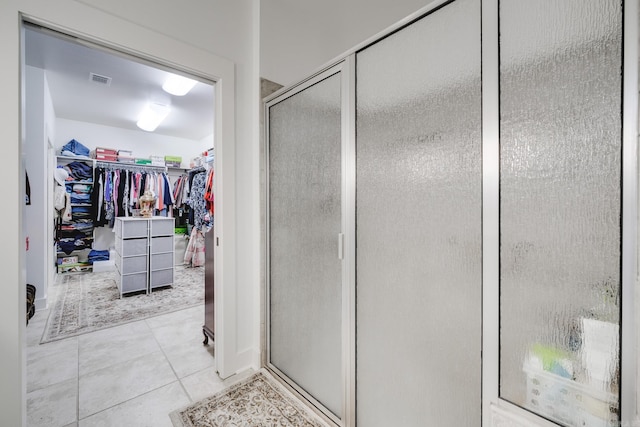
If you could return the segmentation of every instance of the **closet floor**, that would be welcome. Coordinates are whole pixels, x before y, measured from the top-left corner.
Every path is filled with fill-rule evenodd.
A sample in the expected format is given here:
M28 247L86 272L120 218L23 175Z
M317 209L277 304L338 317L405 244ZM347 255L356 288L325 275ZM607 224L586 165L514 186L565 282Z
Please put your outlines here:
M48 315L48 310L37 311L27 326L27 427L104 426L153 427L172 426L168 414L225 388L227 384L216 375L212 343L206 346L202 344L203 338L204 306L198 306L45 344L39 344Z

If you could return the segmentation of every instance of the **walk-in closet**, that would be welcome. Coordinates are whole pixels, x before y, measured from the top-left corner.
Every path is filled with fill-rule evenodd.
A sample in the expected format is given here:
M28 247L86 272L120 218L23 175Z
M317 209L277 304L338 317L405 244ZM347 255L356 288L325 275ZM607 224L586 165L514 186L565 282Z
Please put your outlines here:
M25 23L25 122L26 132L24 166L30 183L34 183L24 221L28 238L26 280L34 294L26 328L39 338L28 345L27 394L48 393L49 376L65 370L56 359L55 349L75 345L77 355L64 361L77 378L74 392L81 410L73 419L88 418L108 408L109 395L96 405L91 389L101 390L104 385L91 384L92 369L111 367L115 373L126 360L132 367L148 351L150 367L156 354L167 358L163 363L171 367L178 380L205 369L216 373L214 309L215 210L216 166L214 127L215 83L67 36L35 24ZM32 425L47 425L46 416L35 403L31 403ZM141 350L132 355L120 348L125 340L141 343ZM113 387L136 389L115 375ZM170 79L190 83L184 90L170 87ZM86 368L83 356L103 364ZM99 349L91 348L94 335L103 341ZM148 339L135 336L148 327ZM143 118L144 110L150 110L155 116ZM167 335L166 328L184 328Z

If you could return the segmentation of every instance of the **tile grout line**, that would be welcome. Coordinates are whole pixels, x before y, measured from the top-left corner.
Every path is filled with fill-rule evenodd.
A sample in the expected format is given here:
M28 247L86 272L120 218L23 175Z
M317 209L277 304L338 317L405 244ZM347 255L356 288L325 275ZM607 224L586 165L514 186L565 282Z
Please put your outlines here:
M166 361L169 365L177 381L185 394L191 403L193 403L193 399L186 389L181 379L175 370L174 366L170 361L163 347L153 332L153 328L147 321L147 319L144 319L146 324L149 329L152 336L154 340L160 349Z
M179 382L179 380L176 380L147 391L128 399L118 403L102 409L94 413L88 415L81 420L85 420L96 415L112 409L116 407L120 406L131 401L154 392L164 387L167 387L175 382ZM80 420L76 421L79 423Z
M170 361L163 347L156 337L153 333L153 329L147 321L147 319L143 319L151 334L162 354L172 371L176 380L143 393L124 401L103 409L97 412L86 417L85 419L124 404L133 400L141 397L158 390L169 385L173 384L174 382L178 383L188 399L190 403L193 403L194 401L190 394L189 394Z
M154 317L142 319L153 339L174 375L171 381L126 400L110 406L94 413L81 417L80 408L80 400L81 396L80 383L82 356L81 341L79 335L54 340L57 342L67 340L75 340L77 361L75 365L76 376L74 385L76 390L74 414L75 414L73 422L77 425L95 415L114 408L146 395L173 384L177 381L189 403L194 403L193 398L177 373L176 369L169 359L167 351L161 344L158 338L154 333L154 329L151 324ZM49 308L46 318L40 326L43 330L40 334L40 340L45 331L51 312L51 308ZM56 289L56 292L52 292L51 305L55 304L58 300L60 296L59 289ZM51 344L54 342L42 343L39 340L36 345L46 345ZM188 310L194 307L188 307L176 311ZM173 312L164 313L162 314L168 314Z
M156 336L153 332L153 328L152 327L147 321L147 319L145 319L145 323L146 323L153 338L156 343L162 354L172 371L177 381L180 382L182 388L182 384L178 375L173 365L170 361L165 351L165 350L161 344L158 340ZM190 397L188 394L186 396ZM184 386L183 389L184 391Z

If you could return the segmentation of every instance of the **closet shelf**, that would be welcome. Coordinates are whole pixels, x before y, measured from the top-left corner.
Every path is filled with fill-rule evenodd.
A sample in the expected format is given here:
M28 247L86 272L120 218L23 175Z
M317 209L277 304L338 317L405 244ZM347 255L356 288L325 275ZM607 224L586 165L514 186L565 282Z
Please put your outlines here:
M71 181L65 181L65 183L66 185L71 184L78 184L93 185L93 181L86 181L78 180L75 180Z
M66 156L58 155L56 157L58 161L70 161L68 162L77 161L86 161L93 162L94 159L88 158L90 157L78 156Z
M66 254L62 256L69 256L75 253L86 251L89 251L93 248L89 247L85 247L87 248L83 248L75 249L71 252L68 255L67 252L66 252L58 250L57 253L58 254Z
M73 208L88 208L92 206L87 197L75 199L76 203L70 203L69 206L72 210L70 219L64 221L61 217L57 218L55 242L56 246L56 268L58 273L63 274L92 271L92 264L86 261L84 255L93 248L94 236L94 222L87 219L87 213L73 212ZM86 169L76 176L71 175L72 179L64 182L67 192L76 185L83 185L87 187L87 193L90 199L94 186L93 173L95 166L94 160L87 157L57 156L57 166L65 166L73 162L81 162L91 169L91 176ZM61 264L61 259L75 256L77 262ZM74 243L79 243L76 248Z

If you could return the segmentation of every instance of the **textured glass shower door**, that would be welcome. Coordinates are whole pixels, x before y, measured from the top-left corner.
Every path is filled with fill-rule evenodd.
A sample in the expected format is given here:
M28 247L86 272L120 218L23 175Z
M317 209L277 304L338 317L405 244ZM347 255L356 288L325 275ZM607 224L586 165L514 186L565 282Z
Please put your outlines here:
M338 418L342 417L343 388L342 375L342 262L338 256L338 237L341 232L341 72L322 79L304 89L269 106L268 187L268 299L269 303L268 346L270 366L286 376L300 390L326 407Z
M622 3L618 0L548 0L544 1L508 0L500 3L500 397L565 426L619 426L620 351L621 179Z
M481 226L482 200L480 2L473 0L456 0L358 53L356 60L356 228L356 394L358 427L419 426L479 426L481 422L481 303L482 281Z

